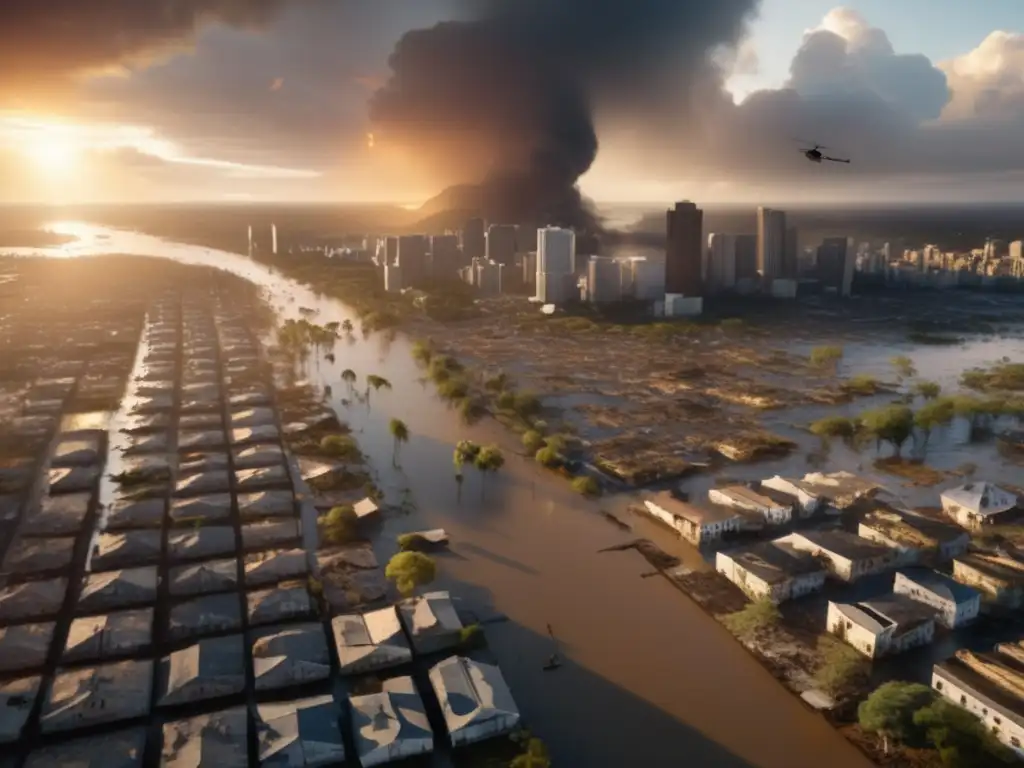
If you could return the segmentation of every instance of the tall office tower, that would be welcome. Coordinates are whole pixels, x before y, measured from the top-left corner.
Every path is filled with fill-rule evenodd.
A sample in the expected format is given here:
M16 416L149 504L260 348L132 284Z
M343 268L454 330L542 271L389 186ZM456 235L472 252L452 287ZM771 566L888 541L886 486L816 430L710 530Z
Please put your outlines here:
M524 285L533 285L536 283L537 271L537 255L535 251L522 254L522 280Z
M751 280L757 277L757 236L753 234L736 235L736 259L735 276L736 280Z
M396 293L401 292L403 288L402 275L402 269L398 265L389 263L383 266L385 291L389 293Z
M486 240L486 258L499 264L506 265L514 264L517 244L517 229L515 225L491 224L487 231Z
M399 237L397 262L401 269L403 287L415 287L422 284L427 275L428 259L428 238L424 235L408 235Z
M892 247L890 242L884 242L881 249L881 257L883 261L885 268L887 268L891 260Z
M399 238L394 236L388 236L385 240L385 264L396 264L398 259L399 245Z
M613 258L591 255L588 262L587 281L587 297L589 302L593 304L618 302L622 300L620 262Z
M667 243L665 269L666 292L691 297L701 296L702 292L702 279L704 246L702 237L703 213L692 201L677 202L674 208L667 211Z
M666 293L665 286L666 269L662 260L653 258L633 258L631 262L631 281L633 298L639 301L656 301L663 300Z
M1018 261L1024 259L1024 241L1018 240L1010 243L1008 249L1008 253L1011 260Z
M483 260L477 260L473 266L475 272L474 283L483 294L490 295L499 295L502 291L502 280L504 265L495 262Z
M763 207L759 207L757 213L757 273L767 282L783 276L785 247L786 221L784 212Z
M432 277L436 280L454 280L458 278L457 271L462 265L462 254L459 244L457 235L450 234L432 236L430 240L430 257Z
M475 258L484 258L486 251L486 225L484 220L480 218L468 220L464 226L462 237L462 245L464 257L467 262L471 262Z
M848 241L843 237L831 237L825 239L817 249L817 276L823 287L827 289L833 289L841 295L849 295L849 287L847 279Z
M714 291L729 290L735 286L737 269L737 236L729 234L713 233L708 236L708 263L707 278L708 288Z
M536 275L537 297L545 303L563 303L571 297L572 279L575 261L575 234L573 230L554 227L546 227L537 230L537 270Z
M783 268L781 277L788 279L797 279L799 272L799 264L798 260L799 246L799 234L797 228L790 226L785 229L783 256Z

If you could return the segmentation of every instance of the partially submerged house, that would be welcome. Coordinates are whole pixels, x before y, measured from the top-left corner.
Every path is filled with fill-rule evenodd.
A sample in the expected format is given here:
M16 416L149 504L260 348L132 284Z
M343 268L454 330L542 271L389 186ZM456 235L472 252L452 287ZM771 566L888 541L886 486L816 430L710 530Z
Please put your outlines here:
M379 506L372 498L366 497L353 505L353 510L358 520L362 521L367 520L375 516L379 511Z
M412 660L412 652L398 616L397 610L393 605L367 613L336 616L331 621L333 634L339 660L339 667L342 674L355 674L379 670L403 664Z
M971 537L960 528L916 514L885 509L878 509L864 516L858 527L858 535L862 538L891 548L898 553L896 560L897 565L910 565L922 563L938 563L945 562L967 551Z
M897 553L888 547L873 543L845 531L837 530L810 530L788 534L777 541L823 559L830 574L840 580L850 582L867 575L879 573L892 567L897 557Z
M800 479L787 478L777 475L760 482L763 488L785 494L793 499L794 506L801 518L809 517L822 511L826 505L826 501L817 488L812 484Z
M24 768L142 768L146 742L146 729L141 727L117 731L113 733L76 738L68 741L48 744L32 752L24 764Z
M767 525L782 525L788 523L792 518L793 508L792 504L784 502L763 493L760 493L745 485L731 485L711 489L708 493L708 498L711 503L732 509L755 514L761 517Z
M163 727L163 740L160 768L248 768L248 716L246 707L239 706L224 710L166 723Z
M245 689L245 664L246 654L242 635L230 635L223 637L206 639L164 657L161 662L161 689L158 704L162 706L185 704L240 693Z
M279 626L260 632L252 644L252 659L256 690L260 691L297 685L325 679L330 676L330 656L322 625L317 622Z
M425 707L411 677L405 676L383 681L381 692L351 697L351 726L360 765L365 768L432 752L434 747L434 736L427 717Z
M399 615L416 652L422 654L432 653L457 646L461 639L462 624L449 593L445 591L436 591L402 601L399 605Z
M760 543L726 552L718 552L715 561L716 570L754 599L767 598L776 604L805 595L822 588L825 582L826 570L822 562L806 552L794 548L783 542L774 541Z
M686 540L698 545L720 539L726 533L739 531L743 526L744 520L743 516L735 512L718 508L701 508L680 500L665 490L644 501L645 508L653 516L670 526Z
M830 505L838 509L844 509L865 498L872 498L880 490L880 486L873 481L845 471L840 471L831 473L808 473L802 481L812 488Z
M951 658L934 666L931 687L949 701L973 713L996 738L1015 752L1019 758L1024 758L1024 649L1021 642L999 644L992 653L974 653L961 649Z
M1019 512L1017 495L988 482L974 482L942 492L940 496L943 512L965 528L973 530L986 526L1006 523L1016 516Z
M429 672L430 681L442 710L453 746L466 745L511 732L519 724L520 714L499 667L454 655L438 663Z
M89 727L143 716L149 714L153 674L153 662L149 660L132 660L75 669L58 669L47 690L40 716L40 728L44 734Z
M977 588L995 604L1005 608L1018 608L1024 605L1024 563L1008 555L977 553L971 552L956 558L953 562L953 576L956 581Z
M342 764L345 760L345 753L341 731L339 725L340 713L332 695L326 695L286 702L257 704L255 722L257 737L259 765L265 768L308 768Z
M934 637L935 611L927 606L901 595L893 595L855 603L829 602L826 622L828 631L840 638L870 659L903 652L911 648L930 643Z
M977 617L980 611L981 593L977 590L957 582L949 577L935 571L919 568L914 568L897 572L894 579L893 592L905 596L934 608L937 612L935 621L947 628L954 629L969 623Z

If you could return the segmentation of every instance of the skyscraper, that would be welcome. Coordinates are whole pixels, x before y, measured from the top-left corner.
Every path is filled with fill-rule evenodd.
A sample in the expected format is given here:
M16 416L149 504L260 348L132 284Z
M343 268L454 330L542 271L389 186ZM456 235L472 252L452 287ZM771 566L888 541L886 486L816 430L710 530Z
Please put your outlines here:
M485 230L486 226L484 220L480 218L475 218L466 222L462 235L462 245L464 254L464 258L467 262L471 262L475 258L484 258L486 250Z
M604 257L592 255L588 261L587 284L587 295L590 303L608 303L622 301L620 262L610 257Z
M757 271L764 280L769 282L784 275L786 228L785 212L759 207L757 213Z
M702 295L702 273L704 248L702 235L703 213L693 202L686 201L676 203L674 209L667 210L667 243L665 268L666 272L666 293L694 297Z
M797 227L788 226L785 231L785 235L783 255L783 267L781 277L788 279L794 279L798 278L799 268L798 256L799 250L799 237Z
M537 298L546 303L558 303L566 301L570 297L575 259L575 234L573 230L554 227L546 227L537 230Z
M404 287L411 287L420 285L427 274L427 265L428 243L427 237L423 235L406 235L398 238L398 246L397 263L401 268L402 282Z
M730 289L734 287L737 275L737 236L729 234L713 233L708 236L708 255L707 288L717 291Z
M750 234L736 235L736 259L735 276L736 280L751 280L757 276L757 236Z
M848 295L847 274L848 242L846 237L831 237L825 239L817 250L817 276L823 287L827 289L833 289L841 295Z
M457 235L452 234L432 236L430 242L432 275L435 280L452 280L457 279L457 271L462 265L462 254L459 247Z
M515 225L491 224L487 231L486 240L486 258L499 264L506 265L514 264L517 244L517 229Z

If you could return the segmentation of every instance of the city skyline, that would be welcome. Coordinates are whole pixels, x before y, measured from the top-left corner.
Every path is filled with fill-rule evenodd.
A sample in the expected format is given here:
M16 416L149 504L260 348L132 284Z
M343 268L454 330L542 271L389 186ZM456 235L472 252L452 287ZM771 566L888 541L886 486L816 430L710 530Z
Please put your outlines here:
M226 1L197 0L176 23L114 3L91 21L99 32L89 42L62 39L59 21L85 21L83 5L64 4L49 10L53 24L26 3L15 6L3 55L8 74L0 79L0 202L316 201L421 203L450 183L479 181L496 146L473 140L479 132L471 123L448 136L430 138L425 128L404 136L384 119L372 120L369 105L392 75L387 58L403 34L443 21L474 19L472 6L458 0L374 7L359 3L295 2L256 3L243 13ZM666 11L668 4L647 0L635 6L637 15L667 13L676 26L653 38L638 92L628 93L581 74L592 100L599 152L580 180L582 193L600 202L631 203L693 199L703 204L971 200L1020 200L1024 163L1024 11L1008 2L993 2L978 10L958 0L945 0L929 36L919 23L920 1L894 8L875 0L853 0L845 8L819 1L731 0L716 11ZM793 137L836 146L855 160L849 168L818 168L800 158ZM686 12L698 20L701 40L686 39L693 53L680 63L656 47L685 34ZM604 2L591 16L615 18L615 2ZM464 152L473 162L451 163L452 152ZM571 2L554 14L556 22L574 8Z

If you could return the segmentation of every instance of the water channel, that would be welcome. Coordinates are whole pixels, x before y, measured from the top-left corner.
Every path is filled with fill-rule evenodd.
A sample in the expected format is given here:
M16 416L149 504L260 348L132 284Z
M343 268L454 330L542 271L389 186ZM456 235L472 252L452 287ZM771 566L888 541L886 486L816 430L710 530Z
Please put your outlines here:
M686 547L654 527L638 521L632 534L609 524L564 484L517 455L518 441L491 421L467 427L436 397L412 359L409 339L379 335L339 340L334 364L324 359L309 362L310 379L332 387L334 408L351 426L390 500L407 491L416 505L412 512L387 519L377 541L381 559L393 553L396 533L443 526L452 537L451 553L441 557L439 587L449 589L482 618L506 618L488 624L487 636L529 726L548 743L556 765L589 768L705 766L775 768L864 767L870 763L838 733L779 684L726 631L662 578L640 578L651 567L635 552L601 554L597 551L642 535L657 539L666 549L680 555ZM242 256L79 223L52 227L79 240L57 249L22 249L14 253L70 258L114 253L166 258L186 264L217 267L261 286L282 320L301 317L300 307L315 309L314 321L323 324L357 318L340 302L322 297ZM502 443L508 459L504 470L482 482L470 469L460 495L454 477L451 452L458 439ZM385 377L394 388L372 392L368 404L343 405L347 392L340 373L351 367L362 382L369 373ZM395 416L407 422L412 438L402 449L400 468L393 468L388 421ZM541 671L551 649L546 629L550 623L558 636L566 662L557 672Z

